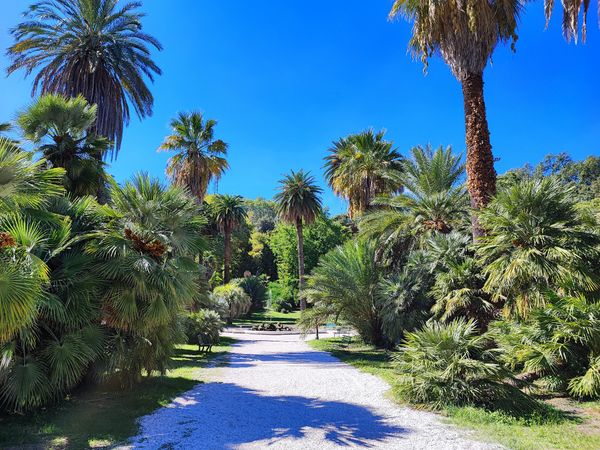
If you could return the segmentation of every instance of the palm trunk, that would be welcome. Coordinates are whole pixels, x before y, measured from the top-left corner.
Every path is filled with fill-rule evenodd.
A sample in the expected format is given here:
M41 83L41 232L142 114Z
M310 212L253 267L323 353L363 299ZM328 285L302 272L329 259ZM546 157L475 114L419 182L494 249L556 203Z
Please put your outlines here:
M299 284L299 298L300 308L303 312L306 308L306 300L303 293L305 280L304 279L304 259L303 236L303 226L302 219L298 218L296 221L297 241L298 264Z
M225 285L230 281L231 277L230 271L231 259L231 231L225 229L224 238L224 275L223 280Z
M467 157L466 166L467 184L471 200L471 206L475 211L487 205L496 192L496 175L493 158L485 106L483 89L484 85L482 73L470 73L462 80L466 133ZM472 214L472 231L474 239L482 236L484 231L479 224L476 214Z

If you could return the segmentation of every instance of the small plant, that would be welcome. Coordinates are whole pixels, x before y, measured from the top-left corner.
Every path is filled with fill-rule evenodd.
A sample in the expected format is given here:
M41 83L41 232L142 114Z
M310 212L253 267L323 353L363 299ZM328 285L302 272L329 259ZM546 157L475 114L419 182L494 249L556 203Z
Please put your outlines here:
M228 283L228 284L216 287L212 294L216 301L227 303L228 307L227 316L228 321L230 322L235 319L246 315L250 310L252 303L251 299L242 288L233 283Z
M252 300L252 310L259 311L264 309L267 303L268 297L268 293L265 276L257 276L249 275L239 279L233 280L239 287L241 287Z
M512 390L516 390L503 382L507 374L496 360L494 349L489 348L490 342L487 337L479 335L474 321L465 321L461 319L447 324L434 322L428 324L419 331L407 333L405 342L395 360L399 375L398 392L401 396L412 403L429 405L436 408L448 405L490 405L503 398Z
M216 311L206 309L202 309L197 312L187 315L184 320L184 329L188 344L198 344L200 334L208 337L212 343L218 342L219 336L223 328L224 324L219 315Z

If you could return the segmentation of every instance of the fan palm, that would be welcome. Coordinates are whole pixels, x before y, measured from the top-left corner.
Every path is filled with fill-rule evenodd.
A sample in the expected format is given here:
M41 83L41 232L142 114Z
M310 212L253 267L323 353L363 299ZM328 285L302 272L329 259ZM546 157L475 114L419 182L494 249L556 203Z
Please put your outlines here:
M205 221L199 215L196 201L183 190L174 186L166 187L145 175L139 175L122 186L112 183L111 196L112 217L87 247L88 252L98 258L97 272L106 282L106 288L101 297L103 321L110 329L110 366L126 383L139 379L142 370L165 372L174 350L174 344L182 341L177 323L178 317L199 293L200 268L193 258L203 248L203 240L199 234Z
M486 205L496 192L496 175L490 140L484 97L483 72L498 43L512 41L513 46L516 39L517 24L524 0L508 0L498 1L477 0L466 5L460 0L444 0L435 4L427 0L395 0L390 14L392 18L402 14L414 24L409 45L415 55L420 55L424 63L434 54L440 54L462 86L464 99L467 152L467 184L473 208L478 209ZM473 236L478 237L484 233L473 215Z
M202 114L198 112L180 113L178 117L170 122L173 133L167 137L159 149L178 152L168 162L167 173L176 185L187 187L201 204L207 192L208 186L212 180L218 181L221 176L229 167L225 157L228 146L223 140L214 139L214 128L218 122L211 119L205 120Z
M591 2L588 0L578 0L568 1L562 0L563 10L562 25L563 33L567 41L569 42L573 40L577 43L579 34L580 24L579 19L580 13L583 9L583 19L581 25L581 33L582 41L585 42L587 33L587 16L589 8ZM546 26L549 22L554 8L555 0L544 0L544 11L546 18ZM600 6L598 12L600 15Z
M316 185L315 178L301 170L285 176L279 183L279 190L274 199L277 204L277 208L278 216L285 222L295 225L297 237L297 244L300 305L301 310L306 309L306 300L302 292L304 285L304 277L305 265L304 256L303 225L312 223L322 212L322 206L320 196L322 189Z
M381 271L375 260L377 247L373 241L360 240L355 242L350 241L324 255L308 279L308 288L305 293L309 300L320 310L334 311L334 315L351 324L358 332L365 342L376 345L383 345L385 341L382 331L382 324L376 294L378 284L381 279Z
M402 159L400 154L392 147L392 143L384 140L385 131L374 133L372 129L364 132L346 137L334 142L329 154L325 159L325 175L329 184L337 195L349 200L349 217L363 214L369 208L374 197L378 195L395 193L402 189L398 180Z
M407 192L394 196L379 196L373 202L383 208L364 216L359 224L361 234L367 237L376 238L385 246L391 246L408 236L415 236L421 240L432 233L448 233L463 224L467 210L465 190L458 183L462 175L464 166L460 163L460 156L453 155L450 147L444 149L440 147L434 151L431 147L417 147L412 149L412 158L404 161L400 180Z
M38 145L37 149L53 167L63 167L66 171L65 184L68 192L76 196L94 195L104 190L107 177L101 157L110 144L106 137L96 136L91 130L97 118L97 107L89 104L82 96L68 99L59 94L48 94L41 97L25 111L19 115L17 122L26 138Z
M246 219L247 215L242 197L238 195L215 195L210 207L213 218L224 238L224 266L223 281L226 285L231 279L231 268L232 250L231 239L233 231Z
M141 2L127 2L121 5L117 0L42 0L33 4L25 13L26 20L11 31L15 42L7 51L13 62L8 69L9 74L23 68L28 75L37 70L32 93L59 93L71 98L81 95L90 103L99 106L95 126L97 134L107 137L116 144L113 157L121 146L123 130L130 120L130 107L141 119L152 114L153 97L147 85L147 80L153 81L153 76L162 72L151 58L151 48L161 49L160 42L141 30L143 14L137 11Z
M525 315L529 309L544 303L543 291L557 289L572 291L591 291L598 288L598 282L592 270L597 259L600 237L595 231L585 226L575 208L572 191L551 177L539 180L522 181L499 193L490 206L480 212L481 222L489 234L481 239L477 250L488 277L485 288L495 299L506 302L507 309Z

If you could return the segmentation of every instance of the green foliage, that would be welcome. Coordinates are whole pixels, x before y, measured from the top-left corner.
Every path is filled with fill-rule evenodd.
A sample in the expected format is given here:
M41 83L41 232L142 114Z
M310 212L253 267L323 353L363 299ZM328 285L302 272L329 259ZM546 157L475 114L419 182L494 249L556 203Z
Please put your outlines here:
M377 245L372 241L356 241L347 243L331 251L321 258L319 263L308 280L307 298L316 308L330 310L334 312L336 316L352 325L358 332L365 342L377 345L384 345L384 337L382 331L381 317L377 305L376 289L381 278L381 271L375 260Z
M259 197L255 199L245 199L245 205L248 214L248 218L254 229L261 233L266 233L273 230L278 221L277 212L277 207L276 203Z
M570 394L579 397L592 397L596 398L600 396L600 379L598 375L598 355L600 355L600 304L586 300L583 296L573 297L565 297L547 293L545 307L532 310L526 322L506 320L494 323L490 333L502 350L502 361L513 370L527 374L531 378L533 374L546 389L560 391L567 389Z
M544 304L544 291L562 288L570 292L592 291L598 288L597 275L593 272L594 262L599 260L600 235L585 225L572 200L572 192L552 178L520 182L499 193L489 206L480 212L479 217L482 227L487 230L487 235L478 241L477 250L487 278L484 288L496 300L506 302L506 309L524 316L532 308Z
M236 284L243 289L246 294L251 298L252 304L252 309L256 311L258 310L262 310L266 307L269 297L269 293L267 289L267 282L264 276L255 276L251 275L241 278L232 280L232 283Z
M270 308L278 312L290 312L296 308L297 304L296 300L297 296L297 285L289 280L281 280L277 282L270 282L268 286L270 297Z
M280 185L279 190L274 199L277 205L277 212L279 217L286 222L294 225L298 222L308 224L312 223L322 212L322 206L320 196L323 190L316 185L315 178L302 170L295 172L293 171L279 182Z
M395 359L398 376L397 392L403 398L413 403L424 404L437 408L447 405L492 405L500 399L506 398L513 391L504 382L506 373L496 359L494 349L490 347L488 338L478 335L477 328L474 322L460 319L447 324L432 322L419 331L408 333L399 353Z
M220 332L222 331L224 324L218 312L206 309L202 309L196 312L190 313L184 317L184 329L188 344L198 344L198 336L203 335L208 336L213 343L218 343Z
M244 290L235 283L232 282L225 285L219 286L213 290L212 295L217 301L225 303L227 306L227 319L230 321L248 314L252 305L252 299Z
M311 224L304 228L304 251L306 272L310 273L317 264L322 256L345 241L349 236L348 230L337 221L321 215ZM277 262L278 277L283 280L297 280L298 268L298 262L295 230L293 226L279 222L270 236L269 243Z

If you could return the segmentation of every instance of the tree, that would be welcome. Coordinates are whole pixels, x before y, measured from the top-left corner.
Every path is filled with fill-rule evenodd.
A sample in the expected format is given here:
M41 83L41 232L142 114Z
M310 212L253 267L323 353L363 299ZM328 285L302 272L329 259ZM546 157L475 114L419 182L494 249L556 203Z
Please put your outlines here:
M572 191L553 178L520 182L499 193L490 205L480 212L481 222L488 232L487 236L481 238L476 248L487 278L484 288L497 301L505 302L506 310L524 316L530 309L544 305L546 291L561 290L569 295L597 290L599 285L594 268L599 256L600 235L583 221L575 207Z
M578 40L580 26L579 17L581 10L583 10L583 18L581 28L582 41L585 43L587 35L587 16L589 8L591 2L588 0L574 0L572 1L562 1L563 9L563 15L562 22L563 34L568 42L574 40L576 44ZM544 11L546 19L546 27L550 20L555 3L554 0L544 0Z
M214 139L214 128L218 122L212 119L204 120L202 113L194 112L190 113L180 113L178 117L171 122L172 134L166 137L159 150L173 151L177 152L169 161L166 172L176 185L185 187L202 203L207 192L208 186L212 180L217 181L230 166L225 158L228 146L223 140Z
M298 265L298 270L300 297L300 305L302 311L306 308L306 300L302 292L304 285L304 258L303 225L312 223L322 212L322 206L320 196L322 189L316 185L314 177L313 177L301 170L285 176L279 183L280 184L279 191L275 197L279 217L286 222L295 225L297 237Z
M161 45L156 39L142 31L142 19L144 15L137 10L141 3L137 2L120 3L116 0L39 0L24 13L26 20L10 31L16 41L7 51L13 62L8 69L9 75L22 68L28 76L37 69L33 84L32 96L39 91L43 94L56 93L71 97L81 95L91 104L97 105L98 113L95 124L95 130L98 135L105 136L116 144L111 156L116 157L122 141L123 129L130 121L130 107L141 119L152 114L153 98L146 82L162 72L151 58L151 47L161 51Z
M246 220L247 215L244 206L244 202L242 197L238 195L215 195L213 201L210 206L213 218L224 237L224 267L223 284L227 284L231 279L231 236L236 227Z
M381 270L376 263L375 258L377 247L373 241L360 240L354 242L350 241L325 255L308 279L308 288L305 294L319 311L333 311L332 315L348 322L357 330L363 340L367 343L380 346L384 344L385 339L382 332L382 324L377 301L377 287L381 277Z
M96 120L97 114L97 106L89 104L82 96L68 99L59 94L46 94L33 103L29 108L19 115L17 122L26 138L38 145L37 149L53 167L63 167L66 171L65 186L70 194L77 196L94 195L104 192L108 176L104 169L104 164L100 159L110 144L107 138L95 135L91 130Z
M402 165L402 156L392 147L392 143L383 139L385 131L374 133L372 129L358 134L354 134L333 143L330 153L325 159L325 175L329 184L337 195L349 200L349 217L361 215L369 209L375 196L383 194L390 194L400 191L402 186L398 178Z
M487 205L496 192L496 177L485 107L483 72L497 44L511 40L513 47L516 40L517 23L522 6L521 0L496 1L476 0L466 7L462 1L444 0L434 4L426 0L395 0L390 14L392 18L401 14L414 23L409 45L415 55L420 55L425 64L431 55L440 54L462 86L464 100L467 152L467 184L471 199L471 205L476 211ZM483 235L484 231L478 223L476 214L472 214L473 236L477 238Z

